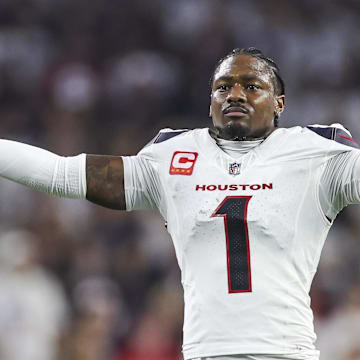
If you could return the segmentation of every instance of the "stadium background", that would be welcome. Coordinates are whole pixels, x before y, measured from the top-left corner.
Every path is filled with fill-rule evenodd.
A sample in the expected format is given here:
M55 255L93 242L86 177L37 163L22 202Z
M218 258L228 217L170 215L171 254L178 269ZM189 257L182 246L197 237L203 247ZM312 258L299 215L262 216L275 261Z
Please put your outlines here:
M256 46L278 62L287 87L287 108L280 120L281 126L341 122L351 130L355 138L360 139L359 115L360 111L360 4L357 0L289 1L194 0L108 1L62 0L0 0L0 137L21 141L45 148L62 155L73 155L81 152L118 155L135 154L163 127L191 128L208 126L209 90L208 81L217 60L234 47ZM182 316L182 290L173 248L159 216L152 212L121 213L97 207L87 202L52 198L1 179L0 187L0 359L53 360L167 360L180 359ZM360 360L360 220L360 207L352 206L340 215L328 238L312 291L313 306L319 346L326 360Z

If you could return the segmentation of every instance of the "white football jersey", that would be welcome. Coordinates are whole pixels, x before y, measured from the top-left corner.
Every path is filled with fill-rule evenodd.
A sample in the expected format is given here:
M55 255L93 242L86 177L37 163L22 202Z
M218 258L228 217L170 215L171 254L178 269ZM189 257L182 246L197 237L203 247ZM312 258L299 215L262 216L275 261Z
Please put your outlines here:
M278 128L262 143L237 160L222 152L206 128L187 131L162 131L153 143L144 148L137 156L124 157L125 187L127 210L150 208L158 208L167 223L167 228L173 240L179 265L181 270L185 304L183 351L185 359L230 354L291 354L312 353L317 356L314 344L313 316L310 306L309 289L318 265L320 254L331 223L322 209L319 200L320 180L327 162L337 155L358 150L323 137L308 128ZM340 140L351 141L345 133Z

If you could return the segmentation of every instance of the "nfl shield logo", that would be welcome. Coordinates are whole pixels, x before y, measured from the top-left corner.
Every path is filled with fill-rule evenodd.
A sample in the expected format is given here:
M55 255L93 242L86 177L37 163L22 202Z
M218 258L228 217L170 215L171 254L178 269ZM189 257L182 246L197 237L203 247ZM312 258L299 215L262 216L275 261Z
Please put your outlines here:
M234 163L229 164L229 174L233 175L237 175L240 174L241 164L239 163L234 162Z

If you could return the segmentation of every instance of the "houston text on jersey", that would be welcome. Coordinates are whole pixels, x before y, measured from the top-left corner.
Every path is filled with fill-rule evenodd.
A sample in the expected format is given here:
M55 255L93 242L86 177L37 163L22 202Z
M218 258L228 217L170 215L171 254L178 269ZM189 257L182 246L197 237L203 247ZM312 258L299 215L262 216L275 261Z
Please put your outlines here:
M228 190L232 191L243 190L268 190L266 189L273 190L273 186L272 182L267 184L239 184L211 185L196 185L195 188L196 191L213 191L217 190L224 191Z

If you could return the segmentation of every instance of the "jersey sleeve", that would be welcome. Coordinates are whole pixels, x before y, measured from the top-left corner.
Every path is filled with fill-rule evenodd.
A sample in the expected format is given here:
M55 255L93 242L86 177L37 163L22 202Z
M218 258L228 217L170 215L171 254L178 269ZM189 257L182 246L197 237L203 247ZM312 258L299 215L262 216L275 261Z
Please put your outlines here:
M324 213L329 219L333 220L340 211L349 204L360 204L360 150L351 149L353 150L344 152L330 158L325 165L325 167L321 177L319 191L319 198L321 207Z
M162 193L161 184L159 174L159 163L153 150L153 146L148 146L135 156L122 156L124 164L124 182L126 206L127 211L135 210L160 208Z
M166 219L167 202L165 189L166 185L164 165L164 159L170 148L166 145L170 139L189 131L188 129L183 129L175 130L168 128L162 130L135 156L123 156L124 168L124 179L126 211L145 209L152 209L157 208L160 212L162 216Z

